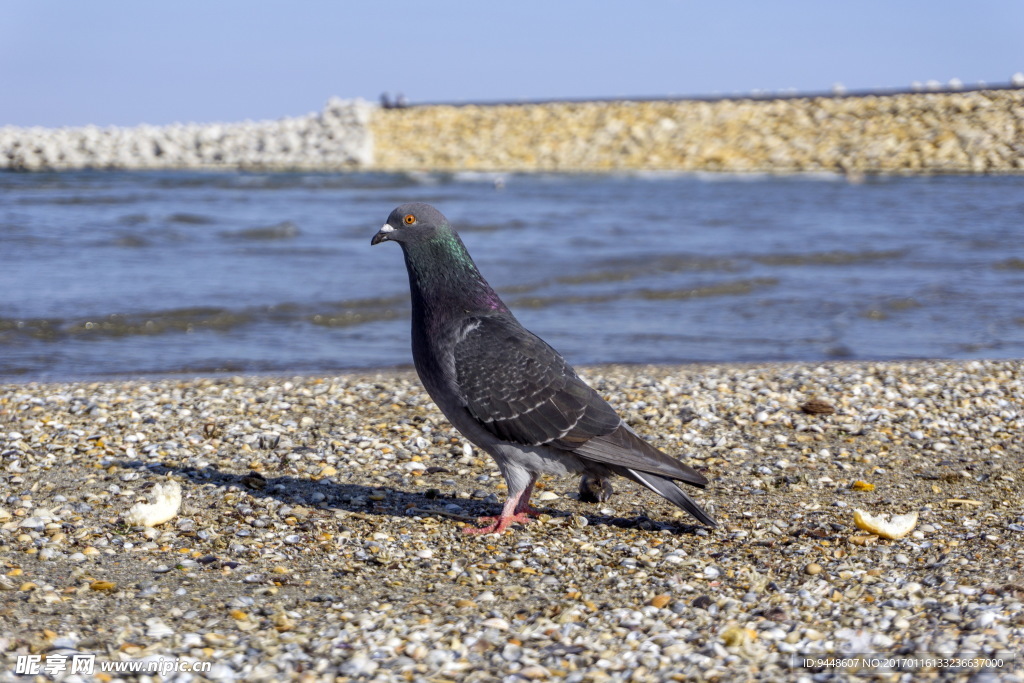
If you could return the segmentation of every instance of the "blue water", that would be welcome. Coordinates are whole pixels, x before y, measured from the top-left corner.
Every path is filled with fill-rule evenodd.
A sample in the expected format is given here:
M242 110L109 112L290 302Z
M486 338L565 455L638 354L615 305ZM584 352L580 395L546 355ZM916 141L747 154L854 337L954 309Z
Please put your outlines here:
M0 173L0 379L20 381L189 373L305 373L409 365L408 291L400 249L392 243L370 248L369 241L394 206L405 201L429 201L449 215L485 275L525 324L576 363L1024 357L1024 177L888 177L850 183L838 176L596 175L360 174L139 172Z

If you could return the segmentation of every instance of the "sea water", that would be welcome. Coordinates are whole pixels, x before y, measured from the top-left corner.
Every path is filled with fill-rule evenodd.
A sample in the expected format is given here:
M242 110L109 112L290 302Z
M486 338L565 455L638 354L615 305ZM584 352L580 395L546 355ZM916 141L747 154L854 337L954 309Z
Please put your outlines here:
M450 217L483 273L525 325L558 349L574 364L732 362L800 360L1024 357L1024 176L867 177L673 174L588 175L157 172L94 171L34 174L0 173L0 379L17 381L212 373L324 373L410 365L408 282L398 245L368 243L395 205L409 201L429 201Z

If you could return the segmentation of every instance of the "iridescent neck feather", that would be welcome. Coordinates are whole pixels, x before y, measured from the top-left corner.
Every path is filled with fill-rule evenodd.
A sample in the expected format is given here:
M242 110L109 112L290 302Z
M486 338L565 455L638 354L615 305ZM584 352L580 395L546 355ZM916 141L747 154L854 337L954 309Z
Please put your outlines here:
M460 315L468 313L509 312L507 308L496 293L482 276L458 235L449 226L442 226L432 237L402 245L410 281L414 314L432 317L446 313Z

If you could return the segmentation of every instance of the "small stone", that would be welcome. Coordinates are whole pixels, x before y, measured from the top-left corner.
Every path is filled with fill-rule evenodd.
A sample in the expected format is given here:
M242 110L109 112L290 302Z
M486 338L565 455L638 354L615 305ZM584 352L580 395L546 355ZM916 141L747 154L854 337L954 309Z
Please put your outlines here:
M702 595L695 598L691 603L693 607L700 609L706 610L714 604L714 600L710 596L706 595Z
M809 575L815 575L819 574L823 571L823 567L820 564L812 562L805 565L804 572Z
M550 678L551 672L545 667L538 665L528 665L530 666L525 666L517 672L518 676L525 678L528 680L544 680Z
M365 655L357 654L339 666L339 672L345 676L356 677L368 676L374 673L380 667L377 663Z
M486 619L481 622L484 627L503 631L509 629L509 622L503 618L497 617L492 617L487 619Z
M671 596L667 594L660 594L651 599L648 604L657 608L664 608L671 600Z
M511 662L517 662L522 658L523 652L523 648L520 646L513 643L509 643L503 648L501 656L505 660Z
M47 521L41 518L32 516L34 517L29 517L21 521L18 525L18 527L32 530L41 530L45 528Z
M759 636L753 629L741 627L737 625L732 625L723 630L719 636L727 647L742 647L751 643Z
M835 407L829 402L822 399L814 398L805 402L800 405L800 410L806 414L817 415L827 415L835 413Z
M208 645L215 647L221 647L227 643L227 638L222 634L215 632L209 632L202 634L203 641Z
M147 637L158 639L175 634L175 630L166 624L158 618L152 618L145 621L147 626L146 633Z
M253 471L242 477L241 482L245 487L256 490L263 490L267 485L267 481L263 475L258 472Z
M988 628L994 624L996 620L996 616L994 612L990 611L983 611L972 623L971 628L975 630L983 630Z

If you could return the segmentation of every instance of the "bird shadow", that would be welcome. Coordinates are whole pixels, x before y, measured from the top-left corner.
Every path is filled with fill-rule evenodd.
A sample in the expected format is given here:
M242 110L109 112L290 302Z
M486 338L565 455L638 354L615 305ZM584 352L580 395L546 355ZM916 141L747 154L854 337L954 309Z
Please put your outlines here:
M134 459L116 461L116 465L125 469L143 470L160 475L175 474L199 486L228 488L236 487L254 498L270 498L286 504L379 517L417 517L434 516L475 524L480 517L497 514L501 505L478 499L469 499L442 495L439 487L429 487L422 491L406 490L388 485L376 486L339 482L333 477L315 479L285 475L269 477L255 471L242 474L224 472L211 465L200 467L182 467ZM609 526L655 531L667 529L676 533L696 533L701 526L655 520L645 514L626 517L590 513L584 515L588 526ZM570 518L573 512L545 507L539 510L553 517Z

